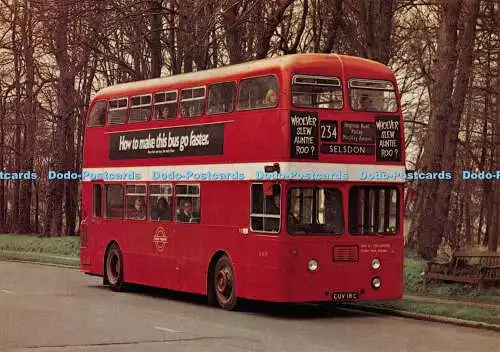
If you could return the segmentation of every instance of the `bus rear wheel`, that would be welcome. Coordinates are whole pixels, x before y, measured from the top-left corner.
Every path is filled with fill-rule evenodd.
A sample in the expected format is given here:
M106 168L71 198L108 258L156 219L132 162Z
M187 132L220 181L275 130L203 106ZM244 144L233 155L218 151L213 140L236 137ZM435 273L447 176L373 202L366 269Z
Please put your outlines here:
M120 249L116 243L113 243L109 248L106 253L105 260L105 282L107 282L112 290L117 292L123 290L124 283L123 280L123 264L122 255Z
M223 309L227 310L231 310L235 307L237 303L235 279L234 270L230 260L227 256L224 255L219 258L215 267L213 278L213 292L214 292L217 304Z

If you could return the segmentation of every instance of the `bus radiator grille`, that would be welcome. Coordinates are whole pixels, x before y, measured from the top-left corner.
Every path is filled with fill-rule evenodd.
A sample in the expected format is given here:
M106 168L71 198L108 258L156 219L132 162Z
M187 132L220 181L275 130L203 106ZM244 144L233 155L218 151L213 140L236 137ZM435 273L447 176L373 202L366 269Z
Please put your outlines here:
M333 261L338 262L357 262L359 258L358 247L356 246L350 246L345 245L341 246L334 246L333 249Z

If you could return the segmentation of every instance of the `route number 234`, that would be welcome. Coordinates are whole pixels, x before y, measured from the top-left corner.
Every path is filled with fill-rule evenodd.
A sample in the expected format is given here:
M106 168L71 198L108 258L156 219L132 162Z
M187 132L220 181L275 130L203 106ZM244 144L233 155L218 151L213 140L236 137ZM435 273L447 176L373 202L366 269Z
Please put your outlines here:
M336 141L337 139L337 126L336 122L324 122L320 127L321 137L320 137L322 141Z

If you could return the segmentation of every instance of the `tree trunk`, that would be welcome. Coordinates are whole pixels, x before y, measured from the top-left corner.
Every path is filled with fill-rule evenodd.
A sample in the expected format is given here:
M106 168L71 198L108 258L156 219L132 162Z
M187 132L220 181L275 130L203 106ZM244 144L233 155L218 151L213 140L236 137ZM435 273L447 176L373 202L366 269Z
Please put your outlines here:
M18 1L14 0L13 3L13 10L14 14L12 32L12 41L14 60L14 62L15 108L15 115L14 156L14 172L20 172L22 164L22 155L21 151L22 141L22 127L21 100L22 89L21 82L21 57L22 53L19 49L21 46L18 40L17 33L17 27L19 10ZM20 218L19 217L20 180L14 180L14 186L11 215L12 219L11 223L12 231L16 233L19 231Z
M51 163L52 169L59 172L63 171L66 165L65 160L67 153L66 149L67 133L73 112L74 99L74 74L70 68L70 60L68 52L69 47L67 38L69 26L69 8L70 4L65 0L57 0L57 11L54 41L56 61L60 72L56 91L57 99L57 122L54 145ZM50 214L47 210L46 219L45 233L50 236L58 236L62 235L63 204L65 184L64 181L54 180L49 183L47 205L47 209L50 209Z
M392 56L392 33L393 21L395 10L396 0L361 0L359 4L359 22L361 25L365 49L361 56L383 63L387 65Z
M4 164L5 130L4 125L6 109L5 106L5 100L2 96L0 103L1 104L0 109L0 170L5 170ZM2 233L6 232L6 221L5 190L5 181L2 177L0 180L0 232Z
M462 3L449 0L441 3L442 22L440 26L437 47L437 56L435 82L431 89L431 97L432 115L431 129L426 140L423 158L425 171L432 171L441 170L446 132L448 125L448 119L452 109L451 100L453 89L453 75L449 72L455 72L457 56L456 47L457 42L458 16ZM438 194L439 182L434 180L420 184L419 196L424 197L418 223L414 224L416 232L420 234L419 241L419 252L422 257L427 260L433 259L437 253L437 249L442 239L442 231L440 222L444 223L448 218L441 212L437 212L437 200L444 195Z
M35 135L37 127L37 122L35 110L35 100L34 93L35 71L33 37L32 24L32 10L29 6L29 0L24 0L22 37L23 51L26 69L26 81L25 85L26 93L26 100L24 106L25 136L24 140L23 161L23 171L30 171L34 169ZM33 182L29 181L24 181L21 186L20 203L20 218L24 220L19 223L20 232L24 233L28 233L32 232L31 223L31 203Z
M280 0L275 4L277 5L275 9L274 8L266 20L261 22L261 30L260 35L256 38L257 42L255 59L262 59L266 58L270 49L271 45L271 39L278 25L282 21L284 13L287 9L293 2L293 0Z
M464 8L466 20L465 28L458 44L458 63L457 72L455 77L456 83L451 97L452 101L452 107L447 126L445 137L444 152L442 158L441 169L447 171L453 172L455 169L460 121L462 116L467 89L472 68L473 53L475 38L477 17L479 13L479 1L467 2ZM436 207L436 222L434 228L437 235L443 236L448 218L448 211L452 192L453 182L439 182L438 187L438 195Z
M150 43L151 59L151 78L156 78L161 76L162 59L161 34L162 28L161 1L156 0L152 1L149 1L149 7L151 15L151 27L150 31L151 35Z

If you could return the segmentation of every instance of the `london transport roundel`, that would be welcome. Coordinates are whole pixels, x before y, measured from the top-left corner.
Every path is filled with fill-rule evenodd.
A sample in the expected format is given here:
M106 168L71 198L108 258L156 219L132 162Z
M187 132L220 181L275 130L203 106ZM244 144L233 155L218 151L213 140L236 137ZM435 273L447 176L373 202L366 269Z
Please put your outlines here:
M153 239L153 242L157 251L159 252L163 252L168 242L168 237L167 237L165 229L162 227L158 227L155 232Z

